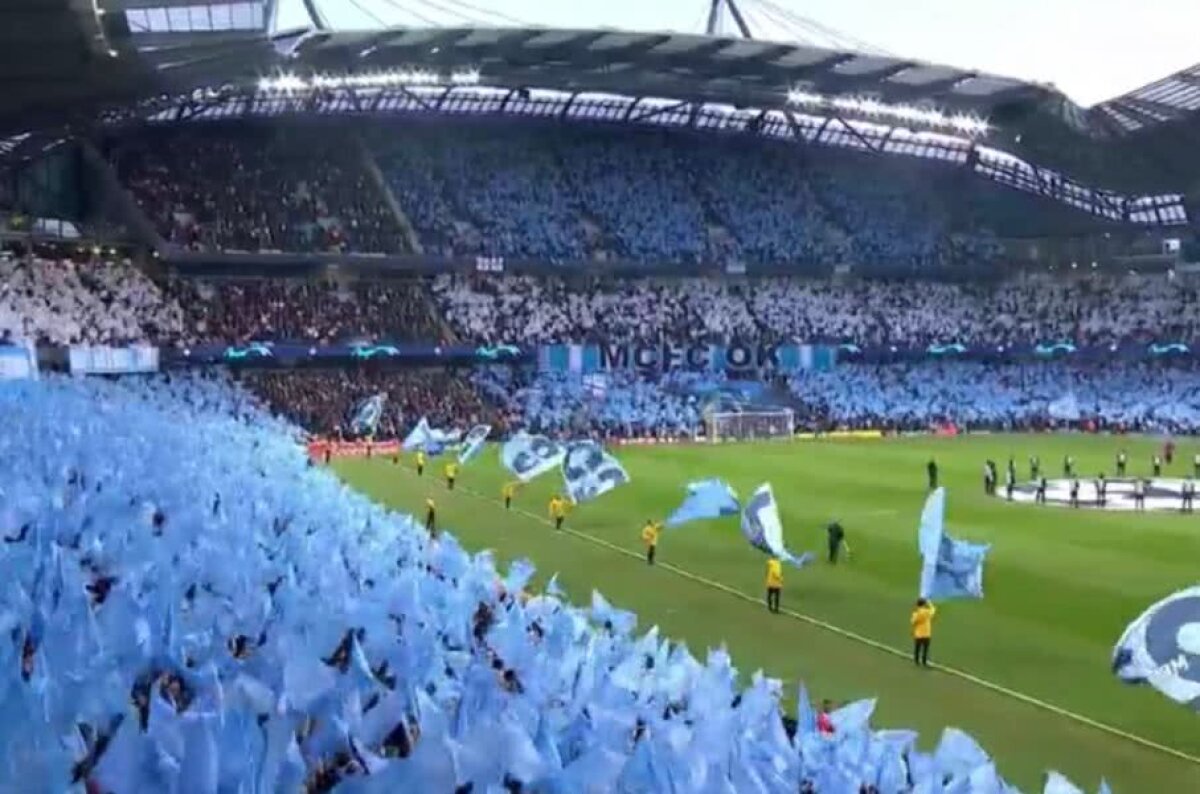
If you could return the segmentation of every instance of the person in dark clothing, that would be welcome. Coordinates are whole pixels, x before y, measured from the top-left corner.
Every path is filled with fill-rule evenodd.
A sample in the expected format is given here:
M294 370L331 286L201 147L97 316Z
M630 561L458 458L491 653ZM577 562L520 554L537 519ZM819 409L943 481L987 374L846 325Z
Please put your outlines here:
M844 541L845 535L844 529L837 520L827 524L828 548L828 559L831 564L837 564L839 553Z
M1196 485L1194 480L1190 478L1182 485L1183 504L1182 508L1183 512L1189 513L1193 512L1193 502L1196 489Z
M1041 477L1038 481L1035 497L1035 503L1045 504L1046 498L1047 481L1045 477Z
M931 458L927 465L927 470L930 491L938 487L938 467L935 460Z
M1106 506L1107 490L1107 480L1105 474L1101 472L1095 484L1096 494L1097 506L1102 508Z
M1080 507L1079 496L1080 484L1078 479L1074 478L1071 482L1070 487L1070 506L1076 508Z

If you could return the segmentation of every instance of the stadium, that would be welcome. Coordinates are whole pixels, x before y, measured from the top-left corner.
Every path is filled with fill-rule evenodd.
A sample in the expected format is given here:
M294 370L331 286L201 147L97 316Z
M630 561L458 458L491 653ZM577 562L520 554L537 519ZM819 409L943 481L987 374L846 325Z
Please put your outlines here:
M821 2L705 0L687 6L692 29L546 24L495 0L24 0L0 6L0 538L0 713L0 792L821 792L1200 792L1200 529L1192 509L1200 462L1200 63L1084 105L1055 84L888 51L821 22ZM546 8L546 18L589 18L580 5Z

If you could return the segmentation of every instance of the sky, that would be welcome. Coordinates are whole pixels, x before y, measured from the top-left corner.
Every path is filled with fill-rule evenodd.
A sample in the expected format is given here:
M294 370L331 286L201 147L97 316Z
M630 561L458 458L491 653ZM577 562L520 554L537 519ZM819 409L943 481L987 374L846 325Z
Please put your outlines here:
M833 47L864 46L894 55L982 71L1053 85L1079 103L1088 107L1200 62L1200 0L735 0L748 18L755 38ZM615 28L643 31L703 32L709 0L316 0L331 27L339 29L379 28L380 24L408 26L487 24L580 28ZM303 0L279 0L279 29L303 23ZM786 21L788 11L835 32Z

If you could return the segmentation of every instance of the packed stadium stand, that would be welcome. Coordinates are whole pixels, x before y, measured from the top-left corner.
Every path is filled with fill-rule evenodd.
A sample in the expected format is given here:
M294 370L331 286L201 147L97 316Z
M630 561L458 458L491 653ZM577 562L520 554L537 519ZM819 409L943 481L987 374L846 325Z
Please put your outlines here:
M194 250L399 252L405 250L401 229L363 165L354 136L338 128L321 129L309 134L297 129L237 125L233 127L150 131L115 143L111 154L118 173L164 239L178 246Z
M1132 340L1147 342L1196 339L1196 282L1193 278L1127 275L1056 276L1043 272L984 282L895 281L768 278L726 280L698 278L643 280L565 280L547 278L438 276L431 287L447 320L463 337L527 343L665 337L678 340L741 337L875 345L907 345L956 342L988 346L1055 341L1102 344Z
M350 339L438 340L444 332L422 281L411 279L339 284L319 281L272 279L248 279L213 281L175 279L168 283L167 294L186 308L186 335L189 341L232 342L284 339L318 344Z

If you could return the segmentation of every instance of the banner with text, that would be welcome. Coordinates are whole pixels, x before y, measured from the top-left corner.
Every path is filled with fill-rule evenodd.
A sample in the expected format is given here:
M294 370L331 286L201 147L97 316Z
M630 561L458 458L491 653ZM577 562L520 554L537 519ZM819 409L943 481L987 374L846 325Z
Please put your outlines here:
M126 347L89 346L73 345L69 349L68 359L71 375L151 373L159 370L159 349L145 344Z
M546 371L589 373L629 369L653 371L667 371L681 369L720 372L750 372L767 368L783 371L832 369L837 357L836 347L790 343L776 344L732 341L725 343L694 343L650 342L546 345L540 348L538 355L539 368Z

